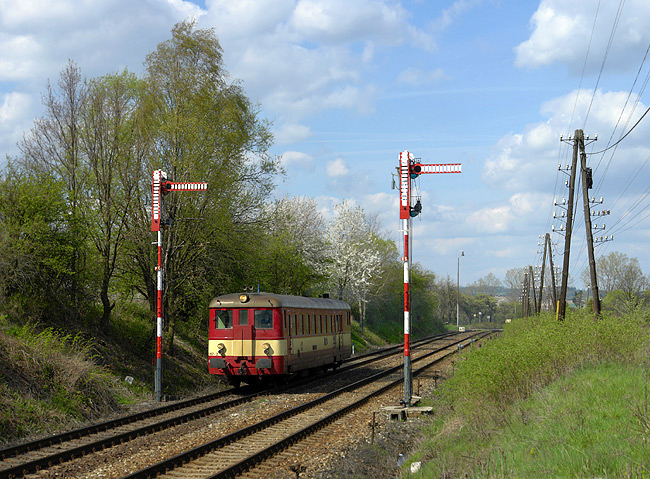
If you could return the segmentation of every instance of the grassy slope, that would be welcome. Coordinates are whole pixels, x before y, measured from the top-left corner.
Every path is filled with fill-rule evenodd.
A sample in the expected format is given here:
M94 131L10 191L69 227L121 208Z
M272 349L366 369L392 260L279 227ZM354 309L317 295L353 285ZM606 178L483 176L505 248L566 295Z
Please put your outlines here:
M88 421L96 421L108 415L123 414L131 404L152 399L154 368L153 363L155 342L147 305L130 304L116 309L109 333L92 336L90 331L70 334L34 326L20 326L13 323L5 316L0 317L0 448L27 437L46 435L56 431L75 428ZM194 330L183 330L176 335L173 355L164 351L163 378L163 394L173 397L184 397L224 386L217 378L208 374L206 366L207 332L203 324ZM358 323L353 321L352 335L357 353L388 343L368 328L361 332ZM389 336L401 338L401 322L385 326L390 332ZM127 376L134 378L132 384L125 381Z
M505 329L502 339L494 341L472 354L460 364L454 377L441 387L439 398L431 399L436 408L436 418L425 434L421 445L411 459L424 461L423 471L408 477L525 477L648 477L650 473L650 410L648 402L648 352L650 345L647 323L643 317L606 318L596 324L588 316L574 316L559 325L551 318L525 321Z

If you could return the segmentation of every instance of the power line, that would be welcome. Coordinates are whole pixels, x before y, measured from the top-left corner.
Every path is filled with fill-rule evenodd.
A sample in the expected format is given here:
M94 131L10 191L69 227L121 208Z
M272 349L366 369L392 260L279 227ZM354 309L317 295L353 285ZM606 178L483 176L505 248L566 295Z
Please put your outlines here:
M610 35L608 43L596 83L592 96L591 101L584 120L583 129L586 127L586 123L590 113L594 100L596 93L609 53L620 19L625 1L626 0L621 0L618 9Z
M590 155L600 154L603 153L616 146L632 132L641 121L647 114L650 110L650 107L649 107L627 133L617 141L617 142L603 150L596 152L590 153Z

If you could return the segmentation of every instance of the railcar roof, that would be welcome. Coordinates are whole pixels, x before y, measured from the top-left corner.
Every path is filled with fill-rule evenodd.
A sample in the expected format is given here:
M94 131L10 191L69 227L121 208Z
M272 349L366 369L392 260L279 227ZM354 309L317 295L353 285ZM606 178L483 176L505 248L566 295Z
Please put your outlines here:
M209 304L209 308L261 308L276 307L293 308L316 309L350 310L350 306L343 301L329 298L318 298L276 294L260 292L261 293L234 293L215 297ZM245 294L249 299L243 303L240 299L240 296Z

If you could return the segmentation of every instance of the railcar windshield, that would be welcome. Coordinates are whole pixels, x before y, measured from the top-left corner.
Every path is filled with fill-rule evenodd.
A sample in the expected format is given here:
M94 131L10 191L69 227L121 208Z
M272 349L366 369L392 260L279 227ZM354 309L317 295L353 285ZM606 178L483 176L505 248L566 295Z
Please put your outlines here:
M233 325L233 310L216 310L215 313L215 329L232 329Z
M273 329L273 314L271 310L255 310L254 314L255 328L258 329Z

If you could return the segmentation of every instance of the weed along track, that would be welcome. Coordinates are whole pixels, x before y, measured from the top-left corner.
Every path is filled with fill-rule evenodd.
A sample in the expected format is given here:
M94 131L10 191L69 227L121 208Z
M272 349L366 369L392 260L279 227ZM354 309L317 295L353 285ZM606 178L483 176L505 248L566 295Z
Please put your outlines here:
M224 450L216 456L235 458L219 466L227 477L245 469L317 430L381 392L399 383L401 348L395 347L353 358L333 374L319 375L279 388L254 391L247 388L227 391L162 407L55 436L9 448L0 451L0 479L26 476L35 477L122 477L139 469L144 470L130 477L152 477L171 466L158 465L143 469L166 458L183 454L205 461L214 456L209 450ZM462 340L441 336L432 337L414 344L427 352L419 354L418 361L444 350L457 351L454 347L461 341L468 342L471 335L465 333ZM241 457L244 450L254 459ZM186 457L179 462L188 462Z

